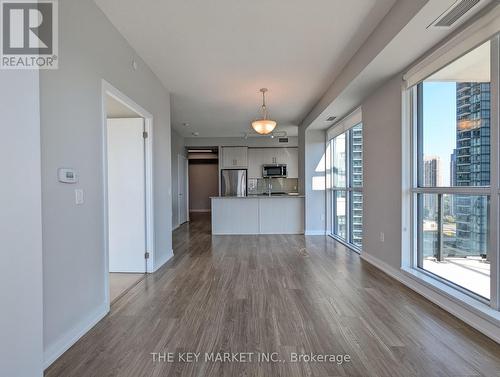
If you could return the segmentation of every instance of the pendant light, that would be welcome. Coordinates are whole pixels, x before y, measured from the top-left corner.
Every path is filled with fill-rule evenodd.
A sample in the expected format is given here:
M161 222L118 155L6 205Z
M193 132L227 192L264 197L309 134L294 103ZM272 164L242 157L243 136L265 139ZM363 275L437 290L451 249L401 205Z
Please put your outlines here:
M267 118L267 110L265 100L265 94L267 91L266 87L259 90L262 94L262 100L263 100L261 109L262 113L262 119L257 120L252 122L252 127L258 134L265 135L270 134L275 128L277 124L276 121L271 120Z

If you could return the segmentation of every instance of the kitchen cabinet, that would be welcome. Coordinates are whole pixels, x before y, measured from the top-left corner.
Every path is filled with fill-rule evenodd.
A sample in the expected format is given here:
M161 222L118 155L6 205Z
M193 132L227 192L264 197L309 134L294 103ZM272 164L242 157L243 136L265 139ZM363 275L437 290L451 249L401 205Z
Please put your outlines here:
M285 159L287 166L288 174L288 178L298 178L299 176L298 150L298 148L282 148L284 149Z
M248 147L222 147L222 169L243 168L248 168Z
M291 147L287 148L283 147L284 148L249 148L248 153L248 178L262 178L262 165L269 164L286 164L288 171L288 178L298 178L298 148Z
M215 197L211 198L212 202L211 210L212 222L212 234L217 235L260 234L304 234L304 196L299 196L295 197L283 196L281 197L246 197L242 198L234 197Z
M262 178L262 165L267 163L263 151L266 148L249 148L248 153L248 178Z

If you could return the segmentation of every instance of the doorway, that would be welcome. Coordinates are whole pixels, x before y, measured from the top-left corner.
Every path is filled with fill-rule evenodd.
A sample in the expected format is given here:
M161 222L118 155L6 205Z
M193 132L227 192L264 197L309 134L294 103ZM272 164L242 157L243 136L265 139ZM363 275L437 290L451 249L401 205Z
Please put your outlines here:
M103 82L104 163L106 238L106 265L105 278L106 300L108 305L122 296L145 277L145 273L152 270L153 245L152 202L152 133L152 117L138 105L107 83Z
M219 196L219 172L218 147L208 147L206 148L188 148L188 157L189 205L190 218L194 215L198 217L209 216L211 211L211 197Z
M188 205L189 201L188 189L189 185L188 180L188 161L186 157L179 154L178 157L178 209L179 223L180 225L188 221L189 221Z

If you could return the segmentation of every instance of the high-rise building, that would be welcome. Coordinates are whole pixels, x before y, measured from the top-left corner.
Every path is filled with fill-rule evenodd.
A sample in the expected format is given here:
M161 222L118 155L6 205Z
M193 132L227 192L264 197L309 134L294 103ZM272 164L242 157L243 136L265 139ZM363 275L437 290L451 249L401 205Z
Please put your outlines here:
M442 181L441 170L441 161L439 156L424 156L424 170L423 183L425 187L437 187L441 186ZM428 216L433 217L436 215L438 210L437 205L437 195L424 195L424 209Z
M450 156L450 185L453 187L457 186L456 173L456 161L457 151L455 148Z
M351 136L352 150L351 148L352 168L352 187L363 187L363 158L362 154L363 146L362 125L360 125L353 127ZM363 216L363 197L362 193L352 191L352 242L356 245L361 246L362 242Z
M454 187L457 186L456 177L456 158L457 152L455 148L450 156L450 186ZM450 195L449 200L449 213L451 216L455 216L455 199L453 195Z
M441 186L442 181L441 170L441 161L439 156L424 156L424 186L429 187L436 187Z
M488 186L490 182L490 83L465 82L467 83L457 83L456 93L457 115L457 124L456 129L457 137L455 154L456 158L455 169L453 177L456 186ZM466 255L473 255L486 254L487 246L487 202L483 197L473 196L457 195L454 204L455 210L457 250Z

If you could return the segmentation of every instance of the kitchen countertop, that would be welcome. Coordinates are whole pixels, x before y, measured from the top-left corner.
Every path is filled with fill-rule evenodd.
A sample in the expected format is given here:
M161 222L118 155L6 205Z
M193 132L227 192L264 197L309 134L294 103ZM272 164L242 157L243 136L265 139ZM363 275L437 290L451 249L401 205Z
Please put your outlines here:
M271 195L273 196L265 195L250 195L242 197L234 196L213 196L209 198L213 199L259 199L288 198L303 198L306 196L304 195L295 195L282 194L278 195Z

